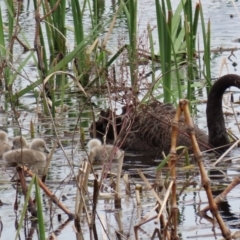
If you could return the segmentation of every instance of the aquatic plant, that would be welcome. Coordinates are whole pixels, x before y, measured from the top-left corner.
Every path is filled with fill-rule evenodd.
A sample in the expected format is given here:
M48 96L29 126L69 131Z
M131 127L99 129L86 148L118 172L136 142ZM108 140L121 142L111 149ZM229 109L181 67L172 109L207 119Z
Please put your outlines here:
M31 212L32 216L37 217L38 221L39 237L40 240L46 239L45 236L45 222L43 216L42 202L40 192L37 176L34 176L31 181L28 188L23 188L24 195L25 199L23 208L21 213L19 223L18 221L18 226L15 237L15 240L19 238L20 232L21 229L25 221L26 224L25 217L28 209ZM33 207L31 196L31 192L35 187L36 200L36 204L37 210L34 205Z
M8 40L11 44L8 49L4 37L4 26L1 18L0 30L3 34L0 40L2 44L1 50L5 59L3 66L6 82L5 87L10 90L20 71L25 68L29 61L33 60L38 70L37 80L22 89L18 90L17 94L12 93L8 94L14 106L22 96L31 91L36 92L36 87L42 88L47 97L51 99L52 104L51 111L55 118L55 107L59 105L63 108L64 100L67 91L71 89L71 81L64 75L55 75L45 83L44 78L57 71L64 71L69 67L82 87L101 86L112 82L118 87L113 91L122 90L121 79L116 78L116 72L122 71L121 66L127 63L130 73L130 80L126 83L130 85L134 103L138 102L139 89L141 88L141 80L145 77L139 69L144 59L152 62L153 85L143 96L142 101L146 101L161 85L163 89L163 96L164 102L171 102L183 97L184 89L182 82L183 77L187 79L187 90L186 95L188 99L194 98L193 92L194 86L193 81L196 77L198 67L195 60L196 52L196 37L198 21L200 12L203 21L201 4L196 5L194 15L191 0L181 0L174 12L173 12L170 0L161 1L155 0L157 21L159 54L156 54L151 34L151 27L148 26L149 52L142 49L142 39L139 39L137 16L137 1L133 0L126 2L120 1L114 14L107 22L101 17L103 5L95 2L91 5L88 1L81 2L73 0L68 3L64 0L54 1L39 1L34 0L35 12L35 30L34 44L32 48L23 32L17 27L21 25L19 18L22 1L15 6L7 2L9 22ZM129 35L128 41L115 53L111 53L110 60L107 45L117 18L122 17L121 12L125 13ZM25 53L29 52L28 56L20 62L17 71L11 66L15 55L13 48L16 44L16 40L24 49ZM210 77L207 61L209 55L210 35L208 30L208 35L203 37L207 40L205 46L205 54L206 78ZM83 17L85 13L90 13L91 27L86 30ZM72 12L73 28L66 26L65 19L68 12ZM68 48L67 35L73 33L75 45L73 49ZM154 63L160 63L161 77L156 79ZM102 29L107 27L108 31L101 44L99 39ZM121 61L121 57L127 49L127 56L123 63L116 67L115 63ZM187 77L179 70L187 67ZM17 17L14 19L13 12L17 6ZM46 114L46 102L43 98L43 104Z
M138 104L140 99L143 103L153 97L162 98L161 93L155 94L159 87L163 87L163 97L165 102L173 101L186 95L189 99L193 99L193 81L196 77L198 67L195 58L196 48L195 50L198 15L201 9L199 3L195 9L195 14L193 18L191 1L181 1L173 13L170 1L155 1L157 12L159 37L155 46L152 36L152 29L149 24L144 43L138 33L137 22L137 0L120 1L115 5L116 9L107 21L102 15L104 1L83 1L73 0L69 1L61 0L35 1L35 12L34 42L30 44L20 27L22 23L19 19L23 1L18 1L16 5L11 1L6 1L9 20L7 32L0 14L0 48L3 58L1 65L3 70L6 89L9 93L9 97L13 109L21 102L21 98L29 92L33 92L36 98L36 102L40 102L44 109L44 113L50 116L51 127L50 131L63 151L74 180L78 181L71 161L74 155L74 148L71 153L71 159L64 150L59 133L63 128L57 126L59 119L55 119L58 105L63 113L64 102L70 91L74 90L83 93L77 100L79 107L74 113L67 112L63 117L76 117L79 112L79 117L70 129L75 131L81 130L81 135L78 139L79 146L74 143L74 147L84 146L84 137L82 133L82 126L86 127L88 123L83 112L84 108L89 107L92 111L92 97L97 94L108 93L109 102L118 101ZM96 225L98 201L101 197L101 189L110 168L103 168L100 179L94 174L94 196L87 195L88 183L88 175L84 171L77 185L79 193L77 197L75 223L82 218L82 209L85 208L88 226L95 239L99 238ZM123 16L124 12L130 38L120 42L117 52L112 48L112 54L108 49L109 41L117 19ZM146 61L152 65L152 87L140 97L142 80L148 76L144 71L140 71L142 65ZM16 91L12 87L18 76L27 79L28 85ZM32 61L33 68L37 73L36 79L30 79L23 69ZM13 47L19 44L27 56L18 61ZM122 195L119 186L113 186L115 203L119 202ZM160 64L161 78L155 77L155 63ZM65 20L67 12L72 18L73 26L66 26ZM73 47L69 49L67 40L70 33L74 41ZM90 25L86 27L83 17L86 13L91 20ZM210 43L210 33L206 36L206 51L209 51ZM90 216L88 207L85 202L85 198L92 202L91 209L92 215ZM28 201L26 197L22 218L24 219ZM186 89L181 83L183 78L187 79L188 85ZM119 164L117 180L119 181L121 176L121 164ZM187 77L179 70L187 68ZM41 238L45 239L44 230L41 226ZM88 172L95 171L90 164ZM15 118L18 119L18 112L14 111ZM204 75L209 76L209 67ZM126 76L126 81L121 81L122 76ZM40 220L44 227L44 220L39 216ZM35 132L31 124L31 133ZM58 199L54 198L55 203L59 203ZM174 86L177 82L177 92ZM77 234L81 232L80 225ZM86 113L87 117L93 113ZM41 199L38 193L36 198ZM140 49L145 44L145 49ZM13 66L17 62L17 67ZM39 206L39 211L43 211Z

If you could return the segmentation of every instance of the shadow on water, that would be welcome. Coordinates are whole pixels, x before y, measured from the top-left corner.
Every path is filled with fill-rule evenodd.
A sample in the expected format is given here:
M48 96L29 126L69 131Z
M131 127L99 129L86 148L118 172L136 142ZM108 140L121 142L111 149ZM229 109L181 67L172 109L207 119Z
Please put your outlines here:
M231 205L229 204L228 199L225 199L224 201L218 204L219 211L221 212L221 216L223 217L224 222L226 222L228 224L229 228L234 229L239 229L240 225L239 220L239 213L234 212L234 211ZM213 193L214 197L218 196L222 191L220 190L215 190L217 191L213 191Z
M226 222L230 229L239 229L239 212L236 212L233 207L229 201L231 201L231 197L228 197L224 199L219 203L218 204L218 208L224 221L225 222ZM229 177L227 173L228 167L225 163L225 167L224 165L221 170L213 169L215 170L211 169L209 172L209 176L210 180L212 180L214 185L212 191L212 193L215 198L221 194L223 192L224 188L230 181L230 180L225 178ZM232 166L231 162L228 164ZM233 198L237 197L238 196L233 196ZM237 171L236 174L238 175Z

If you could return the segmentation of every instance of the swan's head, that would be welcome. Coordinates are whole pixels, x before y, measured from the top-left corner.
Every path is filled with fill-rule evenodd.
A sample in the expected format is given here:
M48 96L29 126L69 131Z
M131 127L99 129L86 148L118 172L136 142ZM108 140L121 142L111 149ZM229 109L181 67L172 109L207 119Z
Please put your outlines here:
M31 149L42 152L48 153L50 152L46 145L46 142L42 139L34 139L31 144L30 146L30 150Z
M123 122L124 116L128 110L129 109L129 105L128 107L123 107L121 115L115 115L117 114L109 109L105 110L107 111L102 110L100 113L99 118L95 123L95 124L92 123L89 129L90 135L92 138L95 137L102 140L106 135L107 142L110 143L114 143L115 131L119 134L121 130ZM116 123L113 128L113 126L112 121ZM114 115L114 120L113 118Z
M102 145L101 141L98 139L92 139L88 142L87 146L91 152L92 149L93 151L93 148L98 147Z
M0 141L4 142L8 142L8 137L6 132L1 131L0 134Z
M12 148L13 149L27 148L28 146L26 140L23 136L18 136L14 137L14 138L12 142L13 145Z

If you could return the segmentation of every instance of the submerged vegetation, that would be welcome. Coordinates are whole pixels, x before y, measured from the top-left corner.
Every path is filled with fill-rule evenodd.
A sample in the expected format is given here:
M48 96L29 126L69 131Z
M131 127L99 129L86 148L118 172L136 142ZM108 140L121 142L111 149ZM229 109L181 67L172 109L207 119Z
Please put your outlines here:
M134 105L137 109L158 98L167 103L176 103L183 98L187 98L191 107L194 102L196 89L202 88L205 84L208 93L211 87L210 54L210 20L205 27L203 10L200 2L193 6L191 0L180 0L177 6L173 6L170 0L155 0L156 24L148 23L142 34L139 30L138 0L121 0L114 4L108 18L102 14L106 1L72 0L33 0L33 12L23 12L25 3L29 7L30 1L4 1L7 11L0 10L0 60L1 88L4 95L5 105L3 111L9 111L18 128L18 133L22 136L24 116L20 116L19 109L30 107L23 104L25 98L31 93L35 97L34 110L41 121L51 125L47 132L61 149L70 169L70 174L77 189L74 214L48 189L45 182L52 155L47 158L47 162L42 179L23 165L16 168L25 200L19 221L17 218L15 239L18 239L28 213L38 219L39 239L46 239L46 226L43 214L43 202L39 186L43 189L49 199L66 213L70 222L73 218L76 239L84 239L82 228L82 217L87 224L92 239L99 239L96 221L100 221L104 237L107 233L97 211L98 200L106 198L114 199L115 208L120 209L122 196L119 182L124 181L126 199L132 197L129 177L126 173L122 178L123 152L118 150L117 146L111 146L106 153L103 145L100 146L101 153L107 161L103 163L100 174L94 171L94 153L85 149L86 137L83 130L89 126L84 119L92 118L94 131L96 95L108 99L99 105L105 105L112 111L110 118L117 128L115 109L123 105ZM152 187L141 171L137 172L157 201L152 210L158 213L153 217L145 216L134 227L135 240L142 225L154 219L161 221L161 226L151 235L152 239L157 235L166 239L178 239L178 216L177 209L178 187L183 191L191 182L191 177L186 173L186 185L177 186L176 172L176 151L183 151L187 163L189 159L185 147L176 147L174 143L178 131L173 126L171 152L157 169L165 172L166 177L162 186L167 193L160 192L160 178L157 171L156 182L152 185L157 185L156 190ZM203 216L210 209L221 227L222 235L229 237L229 232L217 210L202 161L202 156L194 139L194 134L190 134L195 156L198 160L202 182L207 194L210 205L200 212ZM72 149L71 154L67 155L63 146L65 142L60 137L62 131L60 114L66 118L75 117L74 122L70 124ZM86 161L81 161L79 172L75 173L73 160L78 147L85 150ZM111 40L118 23L123 20L127 33L122 33L114 47ZM202 32L204 49L204 62L200 65L197 38L199 24ZM26 31L25 14L30 14L33 25L34 39L30 40ZM32 120L27 130L32 138L41 132ZM112 160L118 158L116 174L110 174ZM77 107L73 112L69 110L75 103L72 99L72 94L78 92ZM137 184L133 182L137 205L141 204ZM119 240L125 234L120 226L116 234ZM27 188L24 173L33 178ZM187 117L188 126L192 125L188 110L184 106ZM93 173L93 187L88 181L89 173ZM103 195L104 188L111 188L110 194ZM183 105L189 105L181 102L177 114L181 113ZM113 139L117 138L118 131L113 128ZM93 188L91 197L88 190L89 186ZM34 191L36 202L30 198ZM160 195L165 195L164 201L160 201ZM47 239L54 239L57 237L53 234ZM163 167L168 163L167 174ZM107 187L105 179L110 179ZM18 208L17 198L14 208ZM181 117L176 115L176 121Z

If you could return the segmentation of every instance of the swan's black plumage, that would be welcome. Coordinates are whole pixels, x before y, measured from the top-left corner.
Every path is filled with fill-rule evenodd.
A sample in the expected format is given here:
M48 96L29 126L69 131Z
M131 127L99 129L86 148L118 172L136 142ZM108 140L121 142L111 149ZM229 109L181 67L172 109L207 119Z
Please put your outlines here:
M240 76L233 74L230 74L223 76L216 81L212 87L208 97L206 112L207 118L207 123L209 134L209 144L215 147L219 147L224 145L229 144L229 140L225 125L222 108L222 98L224 93L226 89L232 86L234 86L238 88L240 88Z
M114 117L117 124L113 124L113 114L109 109L106 111L101 111L99 119L96 122L96 137L102 140L102 136L106 134L107 141L112 142L114 141L113 126L115 126L118 137L117 144L123 149L138 151L148 151L159 156L163 150L166 154L170 151L171 141L171 124L175 113L175 109L170 103L164 104L158 101L154 101L147 105L138 106L137 108L133 108L132 106L124 107L122 114ZM225 145L229 143L228 135L227 134L222 109L222 97L226 89L232 86L240 88L240 76L232 74L228 74L218 79L214 84L209 94L208 99L206 112L207 114L207 124L209 132L209 136L195 125L194 127L196 136L201 150L205 150L210 148L210 146L217 147ZM177 144L185 146L191 150L191 143L186 129L184 125L184 118L181 118L179 125L179 134ZM93 123L90 128L90 133L93 137Z

